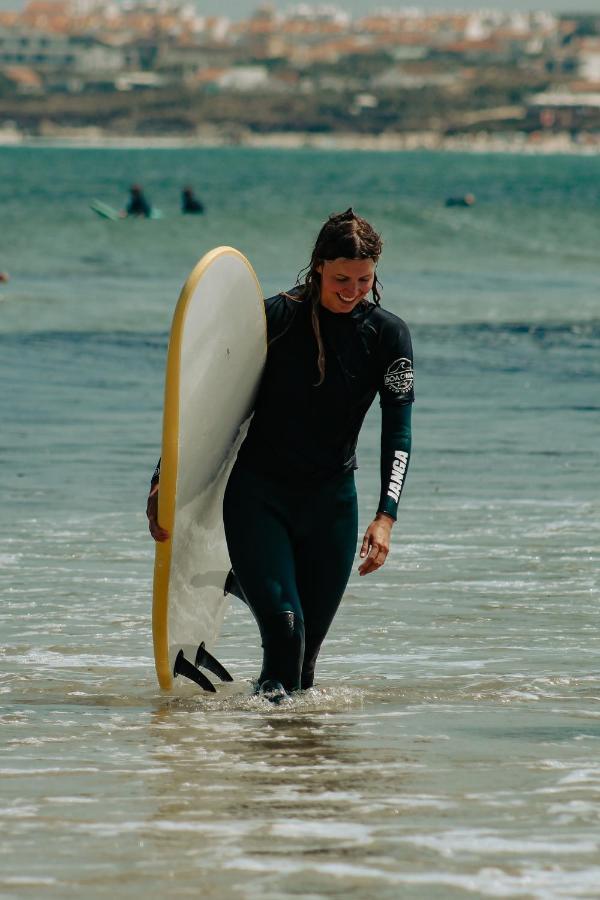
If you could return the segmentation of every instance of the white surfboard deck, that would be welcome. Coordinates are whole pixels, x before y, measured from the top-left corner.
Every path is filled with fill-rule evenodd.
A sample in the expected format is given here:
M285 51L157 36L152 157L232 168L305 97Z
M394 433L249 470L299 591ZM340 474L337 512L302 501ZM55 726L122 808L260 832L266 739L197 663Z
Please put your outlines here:
M98 215L102 218L111 220L112 221L122 221L129 217L125 216L122 216L119 211L102 201L96 199L90 204L90 208ZM152 207L148 218L153 219L162 219L163 215L162 211L156 207Z
M89 207L102 218L105 218L110 220L117 221L121 218L119 211L99 200L93 200Z
M156 669L160 687L170 691L174 686L173 668L180 649L192 663L200 642L213 654L227 604L223 589L230 565L226 547L222 517L222 503L226 482L253 408L254 399L266 357L266 324L262 291L250 263L239 251L229 247L220 247L206 254L192 271L183 288L173 318L167 358L159 500L159 523L171 534L168 541L156 544L153 603L153 634Z

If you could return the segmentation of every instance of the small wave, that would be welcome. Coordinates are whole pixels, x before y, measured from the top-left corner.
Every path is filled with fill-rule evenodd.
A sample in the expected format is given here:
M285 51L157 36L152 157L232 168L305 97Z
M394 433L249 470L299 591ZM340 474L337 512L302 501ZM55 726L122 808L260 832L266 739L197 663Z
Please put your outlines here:
M438 339L450 333L472 337L482 337L497 338L515 336L525 336L541 342L566 338L581 340L590 339L594 341L600 339L600 319L570 321L513 321L497 322L477 321L435 324L415 324L412 329L413 333L425 339Z
M399 838L400 841L436 851L445 856L458 853L527 854L561 855L594 854L598 851L598 841L593 839L579 839L575 837L562 840L552 840L541 837L521 838L508 838L499 833L464 829L429 835L412 835Z
M245 685L241 691L239 682L228 686L220 685L215 695L193 692L194 688L186 686L178 689L182 696L175 696L167 701L167 706L192 711L200 709L209 712L247 712L274 715L273 716L334 712L363 705L367 692L359 688L338 685L330 687L317 687L292 694L284 703L274 704L266 698L255 694L250 683Z

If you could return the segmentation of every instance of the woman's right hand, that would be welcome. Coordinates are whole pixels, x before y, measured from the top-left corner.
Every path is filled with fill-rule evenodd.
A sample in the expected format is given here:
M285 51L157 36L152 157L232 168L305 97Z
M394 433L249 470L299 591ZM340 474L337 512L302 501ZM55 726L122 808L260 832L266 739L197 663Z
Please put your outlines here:
M150 532L154 540L158 542L163 542L169 539L169 533L158 524L158 497L159 485L157 482L152 488L149 494L147 502L146 513L148 519Z

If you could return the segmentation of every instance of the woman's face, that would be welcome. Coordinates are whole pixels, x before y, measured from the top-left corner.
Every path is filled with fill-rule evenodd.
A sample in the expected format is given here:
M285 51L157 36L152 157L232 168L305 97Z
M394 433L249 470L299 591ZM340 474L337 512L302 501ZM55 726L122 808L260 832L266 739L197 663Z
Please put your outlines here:
M373 259L351 259L340 258L330 261L324 261L317 268L321 275L321 304L333 313L350 313L362 301L372 288L375 276L375 263Z

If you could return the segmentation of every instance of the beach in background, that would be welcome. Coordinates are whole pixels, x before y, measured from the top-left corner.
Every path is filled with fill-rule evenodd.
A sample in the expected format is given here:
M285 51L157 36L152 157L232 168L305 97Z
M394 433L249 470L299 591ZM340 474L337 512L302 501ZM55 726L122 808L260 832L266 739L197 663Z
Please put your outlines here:
M11 276L0 288L2 596L0 807L4 826L0 854L1 897L147 897L328 898L594 897L600 880L600 650L597 583L600 503L597 492L600 349L598 226L600 160L595 156L411 153L231 148L125 150L25 147L0 150L0 268ZM219 244L233 245L249 256L267 295L291 286L309 256L316 231L328 214L352 206L383 232L383 303L412 327L416 365L413 457L389 560L382 570L363 580L354 572L318 667L317 687L283 710L248 696L259 662L259 635L247 608L231 605L216 653L237 678L211 698L189 689L162 696L154 678L150 621L153 548L144 513L148 482L159 453L164 365L170 320L181 285L200 255ZM378 503L379 412L375 403L361 435L358 477L362 529ZM161 220L103 221L88 208L94 197L121 208L134 181L165 214ZM180 216L179 191L191 183L207 207L205 216ZM446 197L475 193L470 209L444 207Z

